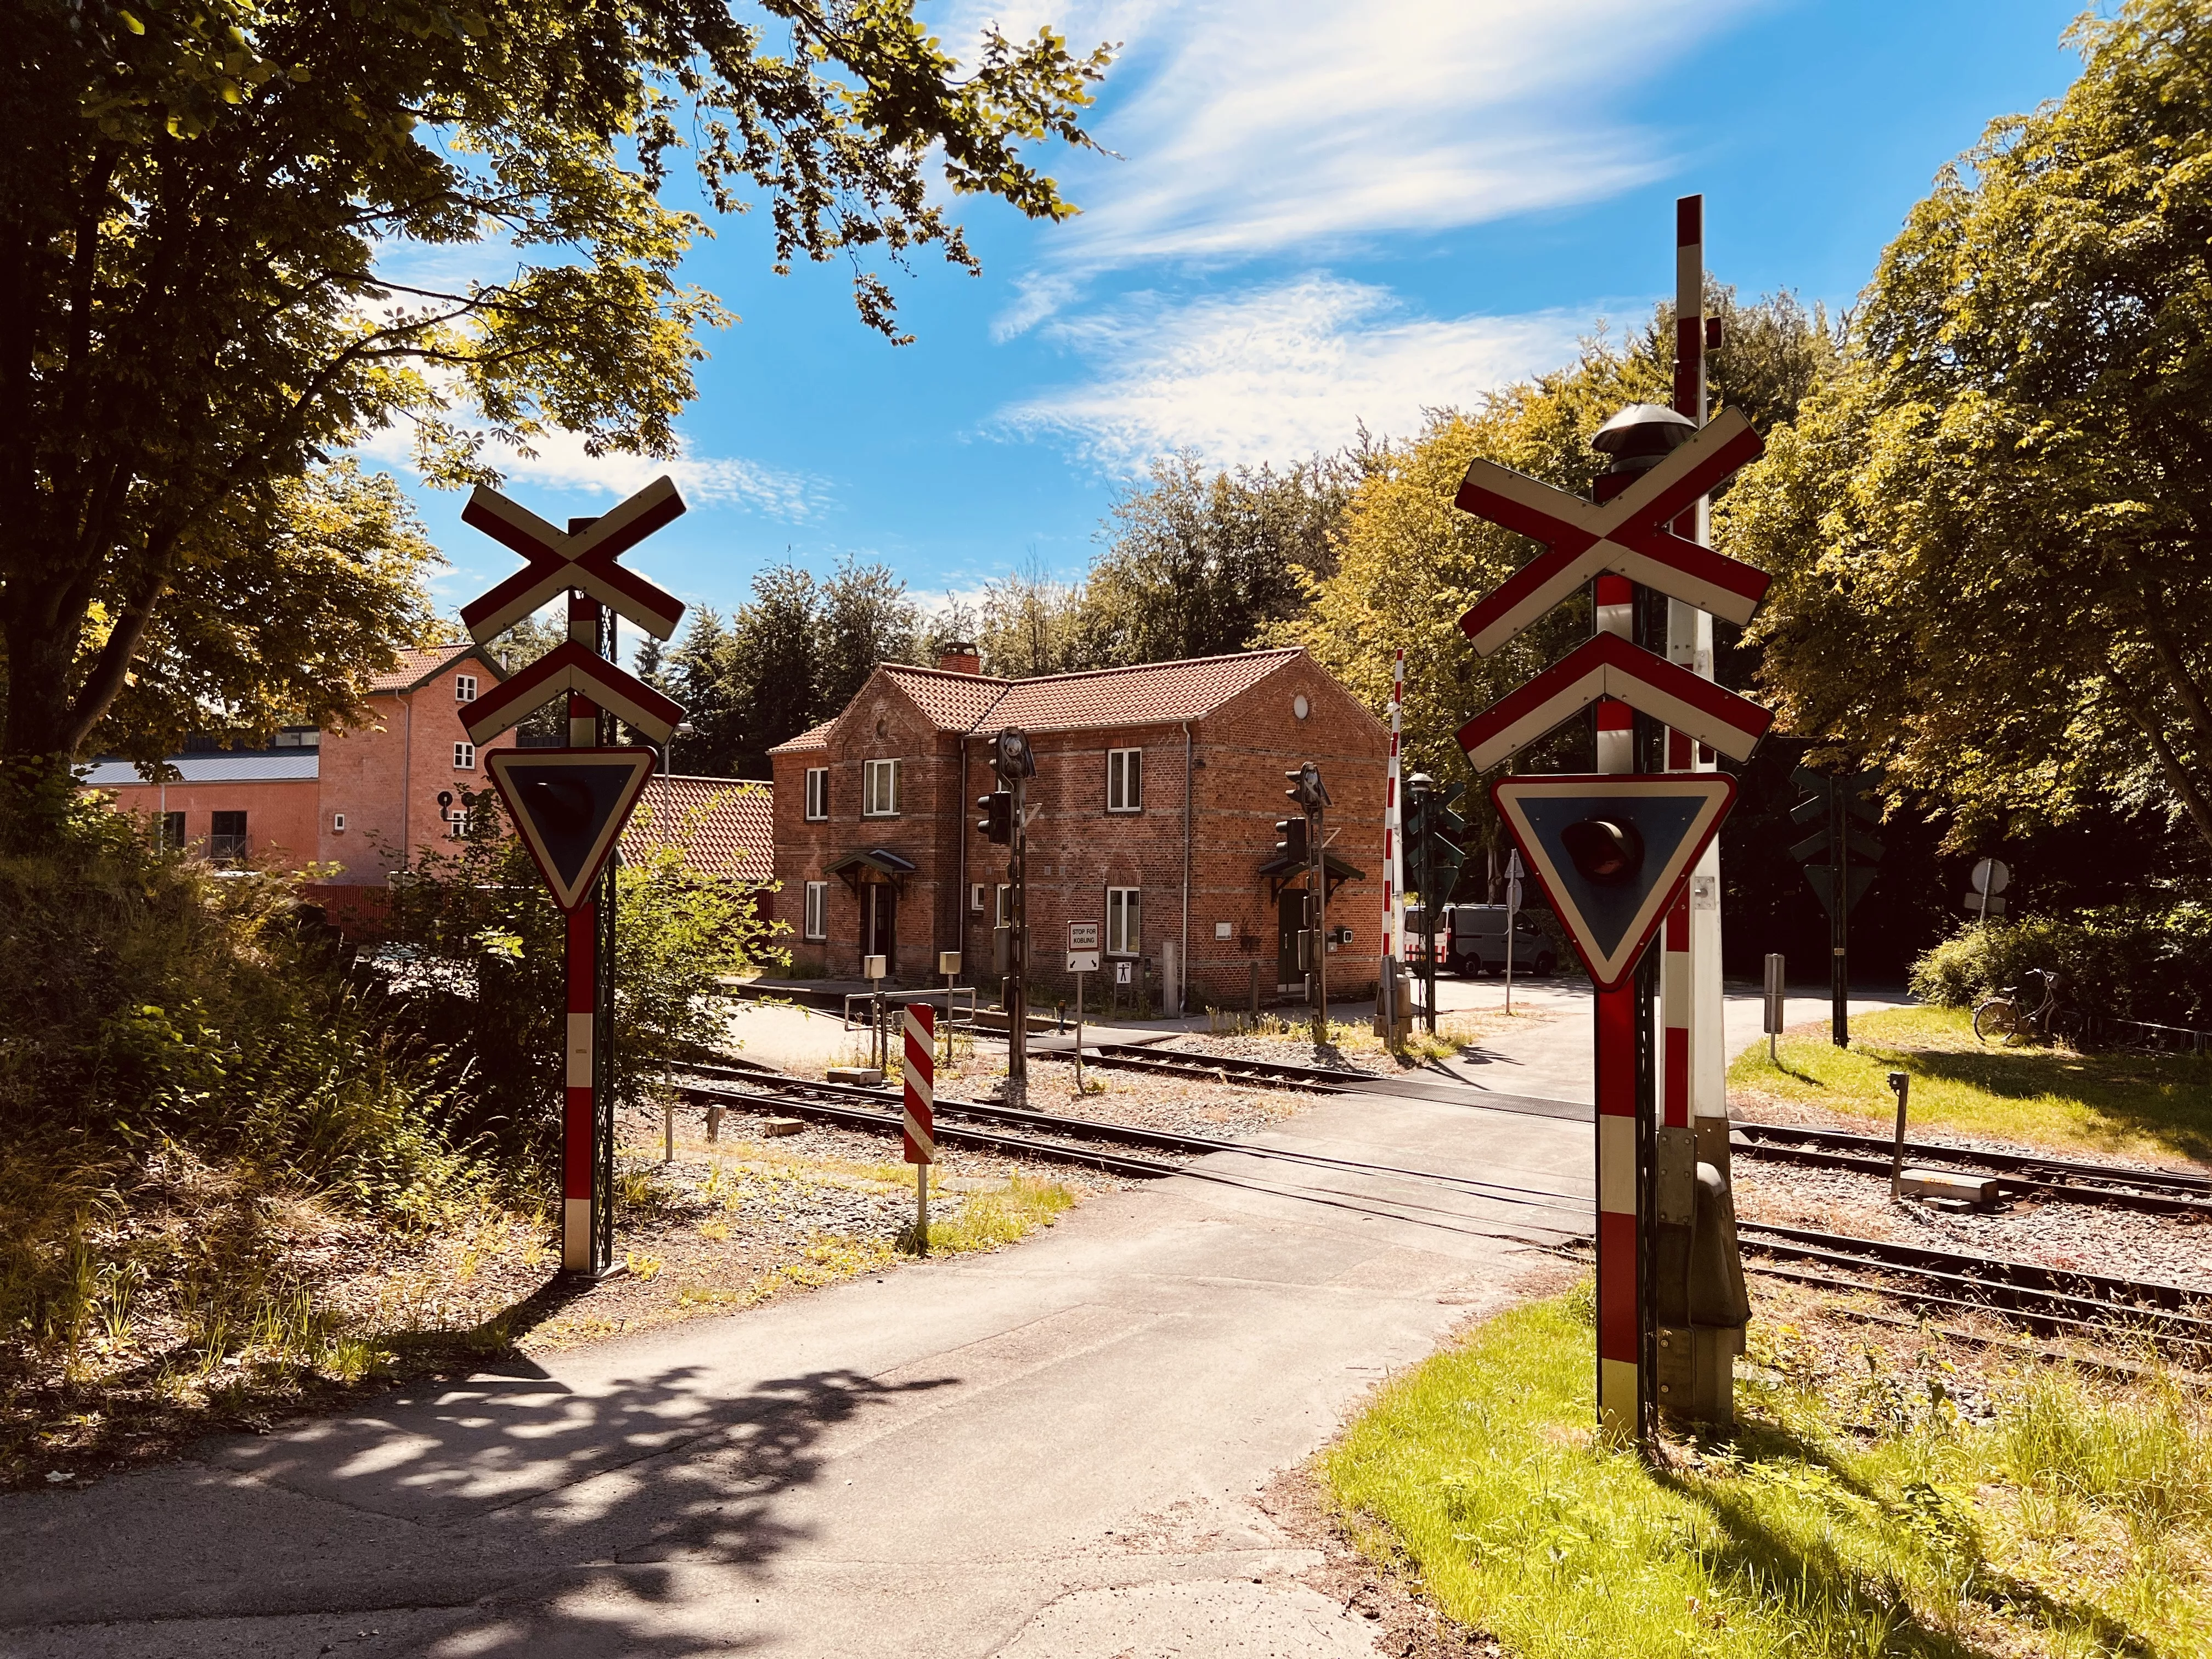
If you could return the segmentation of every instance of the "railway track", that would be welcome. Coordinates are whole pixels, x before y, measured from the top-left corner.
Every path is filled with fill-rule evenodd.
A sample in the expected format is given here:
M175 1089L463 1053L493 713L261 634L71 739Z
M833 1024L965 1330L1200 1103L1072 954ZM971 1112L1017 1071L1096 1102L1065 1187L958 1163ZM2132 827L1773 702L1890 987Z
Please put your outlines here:
M1907 1141L1905 1157L1914 1167L1932 1167L1996 1177L2001 1192L2009 1196L2028 1195L2170 1214L2212 1216L2212 1178L2178 1172L2124 1168L2030 1153L2007 1153ZM1759 1158L1888 1176L1892 1166L1892 1141L1878 1136L1795 1126L1739 1121L1730 1127L1733 1149Z
M1996 1316L2041 1332L2111 1337L2115 1331L2167 1350L2212 1358L2212 1300L2176 1285L2045 1267L2038 1264L1746 1221L1738 1229L1753 1273L1813 1287L1875 1294L1934 1316L1964 1312ZM1118 1148L1139 1148L1191 1160L1224 1151L1269 1163L1397 1187L1424 1187L1531 1211L1531 1223L1552 1233L1588 1233L1589 1197L1553 1187L1466 1176L940 1096L936 1105L939 1139L1024 1158L1073 1163L1143 1178L1184 1176L1459 1231L1556 1244L1469 1224L1466 1213L1412 1200L1331 1187L1279 1186ZM706 1066L683 1068L699 1081L673 1084L692 1097L890 1133L898 1132L897 1091L797 1079L763 1068Z
M2125 1168L2033 1153L2008 1153L1909 1141L1905 1151L1911 1164L1996 1177L2002 1194L2166 1214L2212 1217L2212 1178L2179 1172ZM1408 1080L1280 1062L1127 1045L1103 1045L1095 1052L1085 1048L1086 1064L1199 1080L1239 1083L1331 1094L1364 1091L1378 1082L1387 1087ZM1732 1144L1737 1152L1761 1160L1844 1170L1886 1176L1891 1170L1892 1142L1876 1135L1743 1121L1732 1125ZM1034 1058L1065 1059L1055 1052Z

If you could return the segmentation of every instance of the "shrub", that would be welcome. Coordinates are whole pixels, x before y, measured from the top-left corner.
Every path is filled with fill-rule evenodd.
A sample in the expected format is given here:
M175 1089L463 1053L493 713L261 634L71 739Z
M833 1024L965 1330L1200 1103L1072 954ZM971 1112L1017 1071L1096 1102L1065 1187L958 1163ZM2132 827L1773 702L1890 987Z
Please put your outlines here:
M2019 983L2029 968L2056 971L2065 978L2069 994L2078 1005L2112 1017L2198 1027L2212 1024L2212 905L2188 901L2161 909L2129 906L2106 907L2062 915L1971 923L1923 955L1911 969L1911 989L1925 1001L1963 1008L1989 991Z
M515 1164L550 1175L560 1118L565 1051L564 916L554 904L526 851L509 830L497 795L487 790L467 794L466 835L447 848L416 855L408 876L393 883L392 906L374 953L391 980L406 1026L459 1062L456 1098L465 1132L491 1135ZM762 919L751 893L698 874L685 860L682 832L652 854L617 871L614 1072L620 1096L635 1102L659 1063L707 1054L723 1035L722 980L763 962L787 959L772 940L781 927Z

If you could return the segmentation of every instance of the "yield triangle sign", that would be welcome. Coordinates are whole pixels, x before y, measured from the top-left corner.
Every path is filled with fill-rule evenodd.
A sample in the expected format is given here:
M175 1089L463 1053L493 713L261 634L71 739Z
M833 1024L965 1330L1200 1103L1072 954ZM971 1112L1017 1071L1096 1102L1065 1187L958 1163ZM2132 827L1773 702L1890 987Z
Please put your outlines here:
M487 757L486 763L526 846L562 910L574 910L586 896L653 771L657 758L653 750L639 748L590 750L502 750Z
M1492 797L1595 985L1613 990L1626 981L1684 878L1717 831L1736 795L1734 779L1720 773L1505 777L1492 784Z

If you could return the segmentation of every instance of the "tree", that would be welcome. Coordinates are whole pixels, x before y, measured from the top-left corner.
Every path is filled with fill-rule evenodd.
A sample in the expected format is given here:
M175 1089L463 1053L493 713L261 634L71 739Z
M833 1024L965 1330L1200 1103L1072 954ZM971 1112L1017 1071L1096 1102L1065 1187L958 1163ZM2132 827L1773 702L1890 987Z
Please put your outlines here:
M388 475L368 474L349 459L319 467L228 501L182 538L169 586L175 602L161 608L142 629L132 672L99 729L109 751L144 762L176 751L187 734L216 726L243 733L264 733L277 724L337 724L356 710L372 676L395 665L398 648L428 643L441 633L422 584L426 568L441 562L410 504Z
M1082 605L1080 653L1100 664L1131 664L1235 653L1249 647L1269 627L1298 615L1305 602L1303 572L1324 578L1335 568L1333 540L1357 471L1344 461L1317 458L1279 473L1267 465L1208 474L1195 452L1184 451L1153 462L1146 487L1127 492L1114 502L1108 548L1092 565Z
M720 212L768 201L776 260L848 258L862 319L898 339L890 289L862 260L931 246L974 269L960 229L928 192L933 166L957 193L989 192L1042 219L1074 211L1029 157L1036 141L1089 142L1077 122L1107 53L1075 58L1049 29L1018 46L991 28L965 72L897 0L862 6L762 0L754 17L667 0L580 8L561 0L431 5L404 0L213 0L191 6L21 0L0 77L13 137L0 157L0 599L9 673L1 754L55 763L78 752L128 682L159 617L179 644L198 641L225 592L191 568L236 559L225 515L269 511L285 482L378 428L410 422L425 474L441 483L492 478L497 445L521 447L555 428L583 434L587 449L671 453L702 328L727 319L711 296L678 283L678 264L702 222L660 199L687 148L701 192ZM440 277L489 257L514 262L505 277Z
M1967 845L1987 828L2063 822L2100 799L2162 804L2212 843L2212 12L2188 0L2133 0L2112 17L2075 26L2085 71L2057 104L1999 123L1914 210L1863 296L1843 370L1739 481L1722 522L1726 550L1774 571L1777 585L1754 634L1784 722L1887 765L1899 785L1927 790L1957 810L1953 841Z
M862 565L848 554L841 558L831 576L819 586L817 659L818 665L814 706L822 719L843 709L880 663L913 661L918 643L919 609L902 582L888 566L878 562Z
M1084 630L1085 595L1083 586L1058 581L1033 553L1006 577L987 582L976 637L988 672L1006 678L1027 678L1093 666Z

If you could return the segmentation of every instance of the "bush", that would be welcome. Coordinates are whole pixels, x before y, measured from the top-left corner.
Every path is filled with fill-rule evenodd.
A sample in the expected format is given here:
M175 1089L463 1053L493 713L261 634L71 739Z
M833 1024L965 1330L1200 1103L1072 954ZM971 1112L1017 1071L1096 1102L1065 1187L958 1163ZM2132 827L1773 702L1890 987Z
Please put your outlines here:
M551 1178L563 1091L565 1009L563 951L566 924L521 842L510 833L498 796L488 790L466 794L467 835L447 849L416 854L408 876L393 883L392 908L374 948L399 1000L405 1025L459 1065L455 1096L465 1133L491 1136L512 1165ZM653 1070L665 1061L705 1057L722 1039L724 979L765 962L788 962L771 941L781 927L762 919L751 893L698 874L684 859L680 830L670 844L617 871L614 1072L620 1097L636 1102Z
M2124 906L2105 907L2065 915L1971 923L1923 955L1911 969L1911 989L1925 1001L1963 1008L1990 991L2018 984L2027 969L2056 971L2063 976L2069 998L2080 1007L2112 1017L2203 1028L2212 1024L2212 905L2189 901L2162 909Z
M440 1123L451 1075L436 1051L390 1035L382 992L354 978L345 948L287 878L251 870L221 872L153 844L142 821L87 796L54 813L34 849L0 856L0 1105L7 1138L0 1167L0 1347L73 1348L82 1337L92 1286L130 1283L174 1301L200 1262L207 1282L248 1282L270 1255L262 1224L274 1199L303 1192L408 1231L425 1230L476 1184L471 1164L451 1148Z

